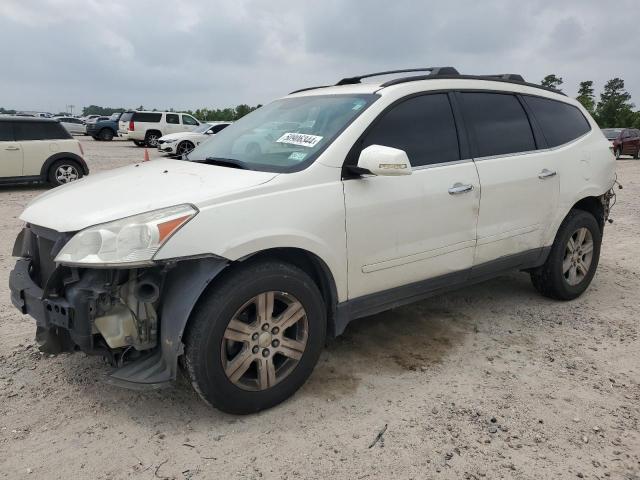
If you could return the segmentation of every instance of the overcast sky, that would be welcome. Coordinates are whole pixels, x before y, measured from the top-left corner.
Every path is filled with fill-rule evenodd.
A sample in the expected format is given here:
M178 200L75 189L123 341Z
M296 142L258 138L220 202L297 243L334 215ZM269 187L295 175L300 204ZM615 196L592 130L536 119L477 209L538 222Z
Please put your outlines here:
M526 80L538 83L547 73L555 73L564 78L564 91L575 97L578 81L594 79L597 95L606 80L619 75L640 105L640 0L428 0L422 1L396 0L225 0L147 1L143 0L0 0L0 106L25 110L63 111L67 104L108 106L190 109L264 103L301 87L332 83L345 76L394 68L450 65L467 74L522 73Z

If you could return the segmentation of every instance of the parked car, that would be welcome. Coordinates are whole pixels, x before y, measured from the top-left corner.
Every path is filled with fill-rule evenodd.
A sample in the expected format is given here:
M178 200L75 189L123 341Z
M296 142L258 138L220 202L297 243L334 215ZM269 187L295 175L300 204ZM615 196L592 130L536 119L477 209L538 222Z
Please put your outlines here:
M95 123L98 121L105 120L107 120L111 117L109 116L98 116L85 121L83 122L87 125Z
M631 155L634 159L638 159L640 155L640 130L632 128L609 128L607 129L602 129L602 131L605 136L611 143L612 149L617 159L619 159L621 155Z
M231 122L207 122L202 124L190 132L173 133L161 137L158 141L158 150L169 155L177 155L181 156L188 153L201 143L211 138L218 133L231 124Z
M87 123L87 135L91 135L96 140L111 141L117 134L119 120L122 114L120 113L114 113L109 117L105 117L93 123Z
M403 77L401 70L342 79L334 86L300 90L250 113L188 154L189 161L157 160L110 171L33 200L20 215L27 225L16 241L17 263L9 278L13 305L36 319L37 337L44 352L81 350L110 359L115 367L110 380L131 387L162 385L176 378L179 357L191 384L206 402L227 412L248 413L271 407L292 395L310 377L327 337L341 335L349 321L512 271L526 271L540 294L559 300L575 299L587 289L596 271L615 178L615 160L596 123L579 102L556 91L524 82L520 76L470 76L445 67ZM262 153L233 151L235 145L260 130L268 137L271 129L273 146ZM362 79L392 73L398 77L381 83ZM282 133L282 123L295 127ZM41 245L36 253L28 246Z
M57 120L66 128L69 133L73 134L82 135L86 135L86 126L84 122L78 118L72 117L53 117Z
M5 184L40 182L47 182L54 186L68 183L83 177L88 174L89 170L83 158L83 152L80 143L72 138L68 131L56 120L34 117L4 117L0 118L0 183Z
M87 115L79 118L83 121L86 123L89 121L94 119L100 117L100 115L92 114L93 115Z
M132 141L139 146L157 147L158 141L162 136L173 133L192 131L201 124L200 122L192 116L184 113L170 112L135 111L133 112L125 112L120 118L118 132L119 136Z

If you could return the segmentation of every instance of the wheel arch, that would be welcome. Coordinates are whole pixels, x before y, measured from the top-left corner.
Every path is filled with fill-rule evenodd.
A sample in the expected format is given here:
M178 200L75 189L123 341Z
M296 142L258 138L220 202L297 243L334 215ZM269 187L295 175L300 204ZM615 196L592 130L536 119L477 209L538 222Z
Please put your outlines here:
M602 201L602 197L589 196L583 198L578 201L572 206L570 210L574 210L575 209L585 211L592 214L594 216L600 227L601 232L603 231L605 222L605 209Z
M89 174L89 169L86 163L83 158L76 154L71 152L59 152L50 156L43 164L41 168L40 176L45 180L48 178L49 171L51 167L56 161L61 160L67 159L72 160L79 164L83 171L84 176Z

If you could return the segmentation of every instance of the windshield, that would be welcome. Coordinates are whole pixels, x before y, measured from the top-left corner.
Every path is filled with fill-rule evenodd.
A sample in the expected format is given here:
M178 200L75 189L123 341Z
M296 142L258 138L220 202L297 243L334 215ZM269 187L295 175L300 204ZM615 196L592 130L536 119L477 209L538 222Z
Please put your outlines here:
M610 140L615 140L618 136L622 131L622 129L603 129L602 131L606 138Z
M207 123L203 123L192 131L196 133L204 133L209 130L212 126L212 125Z
M229 164L238 164L247 169L282 173L296 171L306 168L337 136L346 127L378 97L373 94L336 95L309 96L277 100L256 110L226 128L210 140L197 147L189 154L188 159L193 161L222 160Z

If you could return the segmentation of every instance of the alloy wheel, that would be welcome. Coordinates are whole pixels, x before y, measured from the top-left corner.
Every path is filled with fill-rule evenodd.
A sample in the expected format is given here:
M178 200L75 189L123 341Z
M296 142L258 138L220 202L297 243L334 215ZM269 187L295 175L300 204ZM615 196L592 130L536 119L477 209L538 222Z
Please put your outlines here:
M179 144L176 151L177 155L182 155L187 154L194 149L193 145L189 142L184 141Z
M588 273L593 259L593 252L594 244L591 232L586 227L581 227L572 234L567 243L562 267L565 280L570 286L575 286L579 284L584 280Z
M240 307L232 317L225 330L222 342L221 357L223 368L228 379L235 385L243 390L262 391L272 387L286 378L293 371L305 352L309 328L306 311L300 302L289 293L276 291L269 291L257 295Z
M55 172L55 178L58 184L64 184L69 183L79 178L79 174L76 168L72 165L60 165Z

